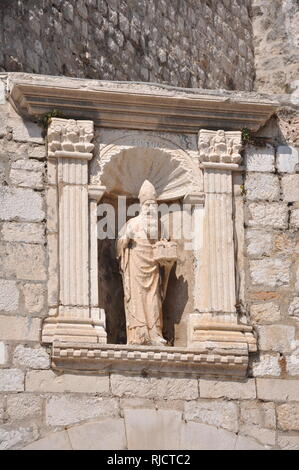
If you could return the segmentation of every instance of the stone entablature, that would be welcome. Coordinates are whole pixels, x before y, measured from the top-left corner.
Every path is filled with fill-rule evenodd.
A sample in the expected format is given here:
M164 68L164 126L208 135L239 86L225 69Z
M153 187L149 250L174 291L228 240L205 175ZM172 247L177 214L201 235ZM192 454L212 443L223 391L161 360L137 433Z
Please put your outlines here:
M132 129L178 133L197 134L199 129L228 130L240 130L245 127L254 132L258 130L271 116L280 105L277 101L264 95L242 92L218 91L202 89L187 89L182 91L161 85L122 83L115 82L54 77L45 77L41 75L19 74L10 73L8 84L10 97L21 113L26 116L35 117L40 116L55 109L70 118L92 120L96 126L103 128L120 129Z

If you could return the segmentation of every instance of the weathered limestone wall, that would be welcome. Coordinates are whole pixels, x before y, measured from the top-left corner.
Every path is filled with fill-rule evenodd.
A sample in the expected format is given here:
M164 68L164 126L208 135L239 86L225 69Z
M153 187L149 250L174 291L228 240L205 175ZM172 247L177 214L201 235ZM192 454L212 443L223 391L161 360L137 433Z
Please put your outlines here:
M252 358L251 373L257 379L257 392L259 397L281 402L276 408L278 432L278 445L283 442L282 449L290 438L294 444L298 437L299 426L293 420L298 412L298 404L293 403L293 398L298 399L299 350L298 333L298 275L299 271L298 258L299 237L298 232L299 183L298 166L298 117L289 109L279 111L277 118L273 118L258 134L263 140L247 147L245 154L246 173L242 190L245 203L246 277L246 306L258 336L258 355ZM297 434L286 434L279 431L296 431ZM291 397L294 386L295 396ZM274 381L273 377L281 377Z
M251 90L253 86L254 70L253 65L252 30L249 15L250 0L174 0L170 2L166 0L149 0L145 1L133 0L54 0L50 2L37 0L2 0L0 8L0 71L19 71L39 73L49 75L60 75L111 80L129 80L167 83L175 86Z
M184 87L220 88L236 90L255 90L268 93L290 93L298 88L299 66L299 0L192 0L146 0L54 0L50 2L35 0L2 0L0 7L0 71L20 71L54 75L112 80L148 81Z
M54 448L105 448L109 445L119 448L136 448L140 446L172 448L227 448L236 449L271 448L290 449L299 448L299 348L298 340L299 272L299 201L296 146L298 131L295 121L281 113L280 121L273 119L260 134L268 138L266 146L248 148L245 154L246 176L244 184L239 183L239 197L246 201L246 245L243 250L246 256L244 309L248 309L259 336L259 353L253 358L249 378L243 382L214 380L169 376L154 376L140 377L117 373L103 375L63 374L50 370L49 349L40 346L41 322L47 315L47 274L48 250L45 244L45 199L46 151L40 128L31 122L22 120L4 98L5 80L2 76L0 86L0 239L0 449L21 448L42 438L31 447Z
M298 0L252 0L252 15L253 39L256 72L255 89L260 92L273 93L290 93L298 88L299 72L299 4ZM297 84L292 83L297 80Z

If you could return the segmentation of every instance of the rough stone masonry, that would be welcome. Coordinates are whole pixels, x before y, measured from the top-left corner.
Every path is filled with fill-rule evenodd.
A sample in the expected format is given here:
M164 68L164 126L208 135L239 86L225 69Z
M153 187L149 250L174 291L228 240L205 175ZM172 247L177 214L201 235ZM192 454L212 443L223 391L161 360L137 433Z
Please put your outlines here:
M15 1L3 0L0 7L0 71L20 71L54 75L112 80L129 80L164 83L182 87L194 87L251 90L253 86L254 68L252 41L252 30L249 15L250 0L236 0L175 0L170 2L166 0L124 0L54 0L50 2L37 0Z
M54 0L50 2L35 0L2 0L0 7L0 71L18 71L110 80L128 80L158 82L184 87L220 88L238 90L257 90L261 92L290 93L298 89L299 37L298 25L299 5L297 0L203 0L199 2L194 0L177 0L169 2L165 0L129 1L105 0Z
M299 0L252 0L252 14L253 40L256 76L255 83L255 89L261 92L274 93L291 93L296 91L299 86Z

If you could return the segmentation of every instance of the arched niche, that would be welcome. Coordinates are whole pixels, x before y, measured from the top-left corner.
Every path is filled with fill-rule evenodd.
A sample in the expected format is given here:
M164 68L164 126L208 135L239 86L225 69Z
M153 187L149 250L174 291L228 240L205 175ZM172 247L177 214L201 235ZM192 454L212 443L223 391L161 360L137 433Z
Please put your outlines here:
M159 202L170 207L170 238L173 238L173 232L175 227L188 217L184 212L184 202L188 194L202 191L202 178L197 159L166 139L156 138L131 134L98 148L95 159L91 162L90 173L92 183L103 186L107 189L99 204L103 205L110 204L114 207L116 215L115 222L115 234L121 229L124 219L117 216L120 208L118 196L125 196L127 209L131 204L138 204L138 193L143 182L146 178L155 186ZM170 277L167 295L163 305L164 325L164 335L171 345L187 346L187 314L193 311L193 291L194 277L193 273L194 255L192 249L185 250L186 232L177 241L179 249L179 259L172 271ZM125 318L122 283L117 260L115 254L115 238L111 239L98 240L98 259L99 305L106 313L107 343L122 343L126 342L125 329ZM135 214L131 213L126 220Z
M126 194L136 198L143 180L144 175L154 184L160 201L167 201L177 199L193 192L201 192L203 188L203 181L202 172L199 168L197 152L182 149L179 145L165 138L150 135L146 133L119 133L113 140L102 143L98 141L95 145L95 157L90 163L90 180L92 184L106 186L108 193L112 192L116 194Z

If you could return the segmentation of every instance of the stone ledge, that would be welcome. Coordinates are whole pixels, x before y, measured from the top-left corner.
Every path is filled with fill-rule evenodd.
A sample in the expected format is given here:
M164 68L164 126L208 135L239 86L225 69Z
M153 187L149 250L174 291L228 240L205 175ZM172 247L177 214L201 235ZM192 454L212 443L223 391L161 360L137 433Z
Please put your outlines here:
M103 127L151 130L186 133L197 133L200 128L232 130L239 130L246 127L253 131L257 130L268 120L280 104L266 95L260 96L254 93L231 93L220 91L181 89L148 83L136 84L129 82L120 83L103 81L78 79L74 80L64 77L53 77L37 75L10 73L9 78L10 98L18 111L30 117L35 117L56 109L64 113L70 118L92 119L96 125Z
M211 349L203 348L193 349L168 347L140 346L83 343L79 344L54 342L52 356L53 368L67 370L112 371L124 371L137 372L146 371L200 375L217 376L245 377L248 366L248 349L244 348L240 349L236 348L227 350L218 348Z

